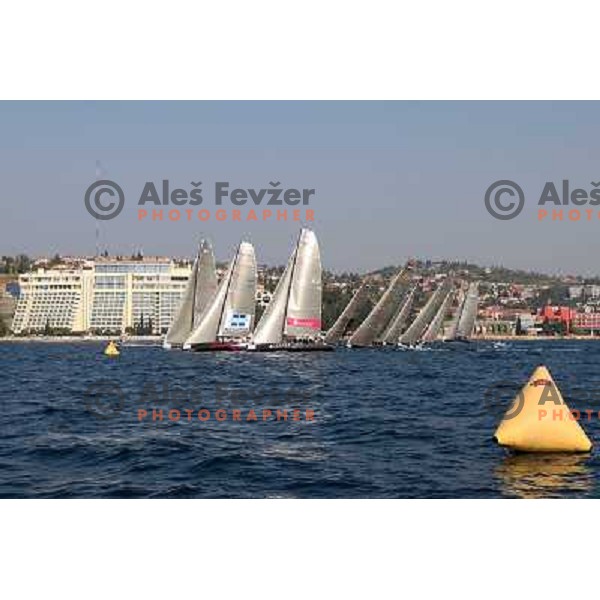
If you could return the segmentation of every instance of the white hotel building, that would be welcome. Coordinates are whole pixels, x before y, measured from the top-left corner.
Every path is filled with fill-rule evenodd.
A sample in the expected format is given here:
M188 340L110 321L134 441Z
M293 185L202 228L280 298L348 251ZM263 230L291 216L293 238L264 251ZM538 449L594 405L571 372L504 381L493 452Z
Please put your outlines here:
M19 277L20 294L12 325L13 334L44 332L48 328L78 333L117 334L137 331L142 326L156 334L164 333L173 319L185 289L191 270L190 266L182 267L165 258L135 260L98 259L83 262L79 265L61 265L50 269L40 268Z

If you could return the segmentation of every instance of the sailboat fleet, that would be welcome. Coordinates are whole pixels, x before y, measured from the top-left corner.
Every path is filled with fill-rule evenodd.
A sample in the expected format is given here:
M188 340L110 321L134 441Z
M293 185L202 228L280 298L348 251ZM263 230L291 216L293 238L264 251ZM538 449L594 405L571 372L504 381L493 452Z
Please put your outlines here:
M271 300L260 321L255 325L255 307L257 268L254 246L242 240L223 278L217 287L214 255L211 246L205 240L201 243L183 299L172 325L165 336L164 348L180 347L184 350L201 351L321 351L334 349L323 338L321 331L322 289L322 268L318 243L314 231L302 229L294 249ZM202 302L196 301L201 296Z
M258 352L279 351L300 352L333 350L336 345L343 344L351 348L393 345L412 347L442 339L448 341L467 341L473 333L477 313L478 295L477 282L470 283L465 292L451 274L434 290L411 321L418 287L411 282L409 265L399 271L366 317L352 333L347 332L368 299L372 287L368 279L363 282L328 332L322 332L322 267L319 246L315 233L308 229L302 229L270 302L259 321L255 324L256 308L257 263L253 245L245 240L240 243L222 279L218 283L212 246L206 241L201 242L181 304L165 338L163 346L168 349L175 348L192 351L239 351ZM450 325L445 327L446 320L454 312Z

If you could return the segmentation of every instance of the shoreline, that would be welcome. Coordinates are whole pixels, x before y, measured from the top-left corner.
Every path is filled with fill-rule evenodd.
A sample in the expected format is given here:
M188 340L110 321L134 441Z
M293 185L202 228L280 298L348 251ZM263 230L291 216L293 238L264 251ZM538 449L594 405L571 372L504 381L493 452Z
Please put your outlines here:
M115 341L125 345L129 342L161 342L164 336L129 336L123 340L118 336L96 336L92 337L88 336L49 336L45 337L41 336L7 336L0 339L0 343L71 343L77 342L86 343L91 343Z
M552 341L600 341L600 335L596 335L592 336L588 335L553 336L531 336L523 335L525 336L505 335L485 335L481 336L476 336L470 339L474 342L481 341Z
M14 336L0 337L0 343L79 343L90 343L107 342L113 340L125 345L129 342L136 342L157 343L162 342L164 336L157 336L130 336L123 340L118 336L49 336L45 337L41 336ZM512 342L555 341L600 341L600 335L590 336L573 335L569 336L525 336L503 335L480 335L471 338L470 342L491 342L508 341Z

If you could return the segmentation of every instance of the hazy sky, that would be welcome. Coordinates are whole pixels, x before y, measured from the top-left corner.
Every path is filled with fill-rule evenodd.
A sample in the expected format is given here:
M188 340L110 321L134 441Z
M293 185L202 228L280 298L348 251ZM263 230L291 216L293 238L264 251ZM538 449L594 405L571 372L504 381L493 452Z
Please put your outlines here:
M120 216L100 225L101 245L111 252L128 254L140 246L146 254L191 255L201 234L211 237L219 260L228 258L241 235L255 243L259 262L281 264L286 260L299 228L295 223L137 222L137 200L145 182L168 178L174 187L190 187L189 181L203 181L204 207L214 210L212 189L215 181L230 181L232 186L261 188L278 179L285 187L314 188L315 229L320 241L324 267L336 270L367 270L404 261L408 257L450 258L552 272L600 273L598 261L600 222L597 206L593 222L537 222L537 200L546 181L570 180L573 186L591 190L591 181L600 181L600 103L546 102L257 102L1 102L0 107L0 254L94 254L96 222L84 208L83 195L96 176L96 161L100 159L107 176L123 187L127 201ZM495 221L483 207L486 187L498 179L515 180L525 191L526 205L521 215L512 221Z

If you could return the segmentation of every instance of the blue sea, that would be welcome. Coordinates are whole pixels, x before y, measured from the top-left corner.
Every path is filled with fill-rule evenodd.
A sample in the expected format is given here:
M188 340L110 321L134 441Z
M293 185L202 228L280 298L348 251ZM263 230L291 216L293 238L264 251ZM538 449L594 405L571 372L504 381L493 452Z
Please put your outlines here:
M329 353L189 353L146 345L125 345L119 358L105 358L102 344L94 342L68 343L25 342L0 344L2 383L0 390L0 498L574 498L599 496L600 461L597 455L514 455L492 442L494 430L516 394L538 364L547 364L571 409L596 410L595 418L581 423L593 442L599 443L600 377L600 343L581 341L526 341L522 342L451 344L411 351L394 348L339 350Z

